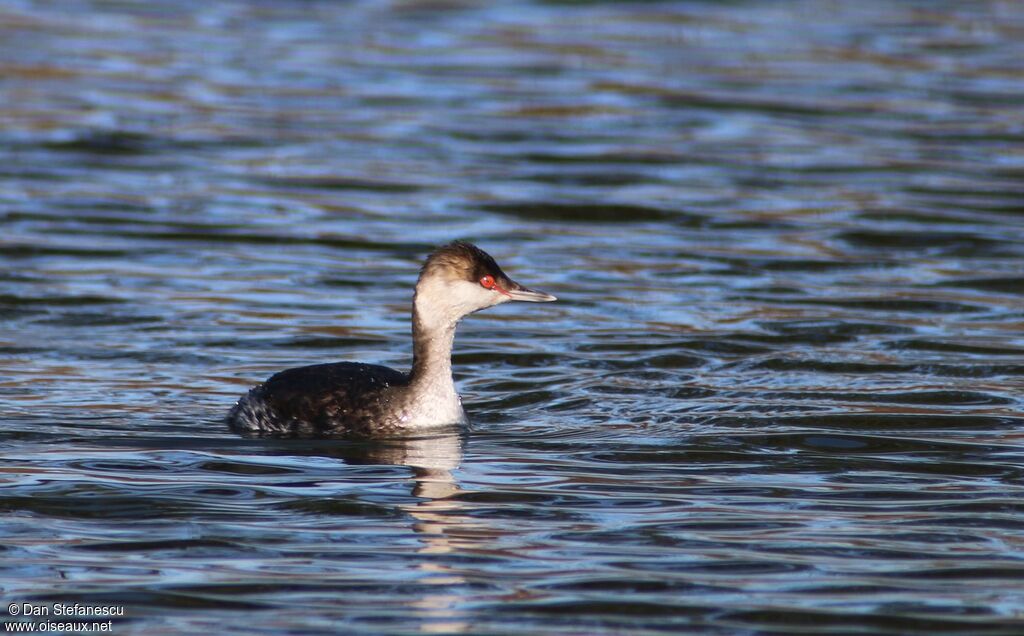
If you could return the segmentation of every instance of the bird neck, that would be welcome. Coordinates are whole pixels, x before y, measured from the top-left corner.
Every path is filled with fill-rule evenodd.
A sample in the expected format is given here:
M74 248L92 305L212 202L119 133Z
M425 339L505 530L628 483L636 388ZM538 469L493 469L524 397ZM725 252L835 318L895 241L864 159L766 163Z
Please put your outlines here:
M413 348L413 362L410 378L412 385L431 385L434 391L442 387L455 393L451 367L451 357L457 321L449 317L434 315L418 293L414 300L412 322Z

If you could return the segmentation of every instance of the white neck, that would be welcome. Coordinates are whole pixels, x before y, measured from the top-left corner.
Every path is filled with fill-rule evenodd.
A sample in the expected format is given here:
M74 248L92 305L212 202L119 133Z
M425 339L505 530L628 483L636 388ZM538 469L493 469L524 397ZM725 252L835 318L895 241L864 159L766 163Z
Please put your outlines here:
M436 290L420 285L417 289L413 305L413 363L410 375L410 384L414 425L436 425L462 422L465 418L452 376L451 356L458 317L454 312L437 311L444 306L437 302Z
M424 319L423 314L414 304L413 319L413 343L414 353L411 377L413 384L425 380L435 384L442 379L452 380L451 357L454 341L456 323L431 324Z

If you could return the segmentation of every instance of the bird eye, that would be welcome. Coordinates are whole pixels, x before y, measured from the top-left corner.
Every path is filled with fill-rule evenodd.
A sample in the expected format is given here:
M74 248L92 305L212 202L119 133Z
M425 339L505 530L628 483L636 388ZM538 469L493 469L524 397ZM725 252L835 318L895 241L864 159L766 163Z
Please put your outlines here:
M495 281L493 277L489 275L485 275L479 281L481 286L487 289L493 289L495 286Z

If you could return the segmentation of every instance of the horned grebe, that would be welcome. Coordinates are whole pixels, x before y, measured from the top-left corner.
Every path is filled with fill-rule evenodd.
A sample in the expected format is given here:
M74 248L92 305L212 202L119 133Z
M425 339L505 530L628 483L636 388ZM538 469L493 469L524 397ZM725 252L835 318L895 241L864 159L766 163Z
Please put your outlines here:
M234 432L263 436L353 436L364 437L400 435L430 427L467 422L451 371L451 353L457 322L467 314L509 301L550 302L556 297L526 288L507 277L491 256L470 243L457 241L437 249L423 264L415 289L412 314L413 364L408 374L384 366L345 362L314 365L284 370L247 392L230 411L226 421Z

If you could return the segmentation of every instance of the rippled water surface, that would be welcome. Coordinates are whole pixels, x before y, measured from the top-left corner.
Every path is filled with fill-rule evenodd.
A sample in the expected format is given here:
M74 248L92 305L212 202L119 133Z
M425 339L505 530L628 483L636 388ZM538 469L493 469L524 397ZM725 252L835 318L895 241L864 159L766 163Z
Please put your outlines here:
M120 633L433 633L570 634L1024 633L1024 4L1012 1L722 2L169 2L12 0L0 6L0 583L4 600L124 604ZM408 307L418 265L432 246L459 237L479 243L516 279L561 297L552 305L506 306L470 317L460 326L454 364L473 430L382 443L238 439L220 421L245 388L284 367L344 359L408 366Z

